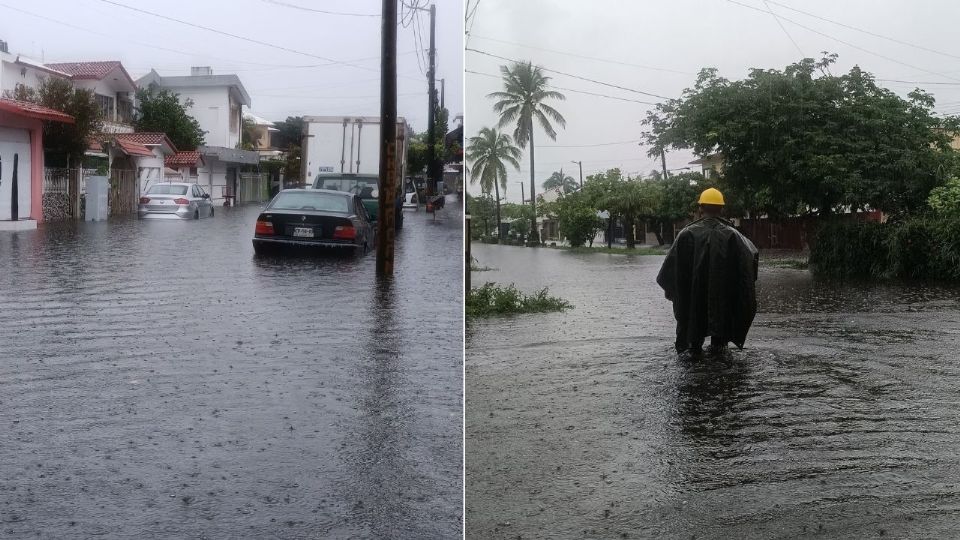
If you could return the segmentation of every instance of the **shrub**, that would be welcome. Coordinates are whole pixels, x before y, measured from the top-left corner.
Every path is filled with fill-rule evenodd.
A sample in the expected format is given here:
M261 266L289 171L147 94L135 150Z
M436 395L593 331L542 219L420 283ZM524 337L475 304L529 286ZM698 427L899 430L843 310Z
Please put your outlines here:
M814 273L839 278L888 278L956 280L960 279L960 218L949 219L925 217L914 217L884 224L857 222L832 222L820 228L811 247L810 266Z
M531 295L526 295L518 290L512 285L505 287L500 287L492 283L486 283L481 287L472 289L467 293L465 310L467 318L476 317L486 317L499 315L560 311L571 308L571 304L559 298L548 296L546 287Z

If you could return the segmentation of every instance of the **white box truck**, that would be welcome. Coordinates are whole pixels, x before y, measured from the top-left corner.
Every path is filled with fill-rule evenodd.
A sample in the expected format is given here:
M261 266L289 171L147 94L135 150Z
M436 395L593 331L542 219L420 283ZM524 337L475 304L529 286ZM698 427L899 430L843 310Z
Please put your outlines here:
M378 215L378 203L376 191L379 187L380 157L380 116L305 116L303 120L302 173L304 183L307 187L353 191L359 195L374 218ZM405 119L397 117L397 228L402 227L403 184L405 179L407 148L407 125Z

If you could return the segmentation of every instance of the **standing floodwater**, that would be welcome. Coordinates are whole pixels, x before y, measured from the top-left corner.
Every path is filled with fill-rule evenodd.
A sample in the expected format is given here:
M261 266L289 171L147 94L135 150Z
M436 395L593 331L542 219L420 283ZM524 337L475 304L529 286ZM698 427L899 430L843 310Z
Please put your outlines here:
M397 243L396 275L391 285L376 285L373 257L326 259L254 259L251 240L259 207L218 208L213 219L180 222L128 220L48 225L37 231L0 236L0 537L83 538L282 538L367 537L453 538L461 534L461 305L460 217L452 203L436 221L423 213L408 213Z
M499 270L473 273L473 282L515 283L527 292L543 286L576 306L572 311L469 322L467 329L466 403L467 538L870 538L955 538L960 516L960 303L957 288L917 285L869 286L818 282L805 271L761 267L758 289L759 311L744 351L732 351L723 362L679 363L673 347L675 325L670 306L654 280L664 258L569 253L553 250L474 245L473 253L481 265Z

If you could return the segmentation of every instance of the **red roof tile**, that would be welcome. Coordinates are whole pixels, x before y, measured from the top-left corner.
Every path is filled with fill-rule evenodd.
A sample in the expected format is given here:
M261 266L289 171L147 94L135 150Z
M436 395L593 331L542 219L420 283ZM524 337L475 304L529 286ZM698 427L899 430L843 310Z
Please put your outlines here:
M82 79L95 80L101 80L108 76L114 69L119 68L124 76L131 85L135 87L136 85L125 69L120 61L95 61L93 62L76 62L56 63L44 64L49 68L66 73L70 74L72 79L78 80Z
M75 122L73 117L69 115L56 110L28 102L4 98L0 98L0 111L5 111L24 116L43 120L54 121L72 124Z
M137 132L135 133L119 133L115 135L115 139L128 141L144 145L156 145L167 144L174 152L178 152L175 146L165 133L159 132Z
M182 151L165 158L165 166L174 168L184 166L197 167L199 163L202 163L202 157L199 151Z
M122 151L128 155L135 156L154 156L152 151L142 144L136 142L117 138L116 142Z

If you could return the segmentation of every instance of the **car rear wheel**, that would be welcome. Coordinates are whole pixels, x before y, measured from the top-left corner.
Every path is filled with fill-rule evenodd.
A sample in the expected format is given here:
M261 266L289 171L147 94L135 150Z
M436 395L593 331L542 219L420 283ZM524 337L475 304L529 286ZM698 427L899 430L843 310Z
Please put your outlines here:
M211 205L210 210L210 217L213 217L214 215L214 209Z
M199 215L199 210L195 210L195 212L193 218L193 219L198 220L200 216Z

